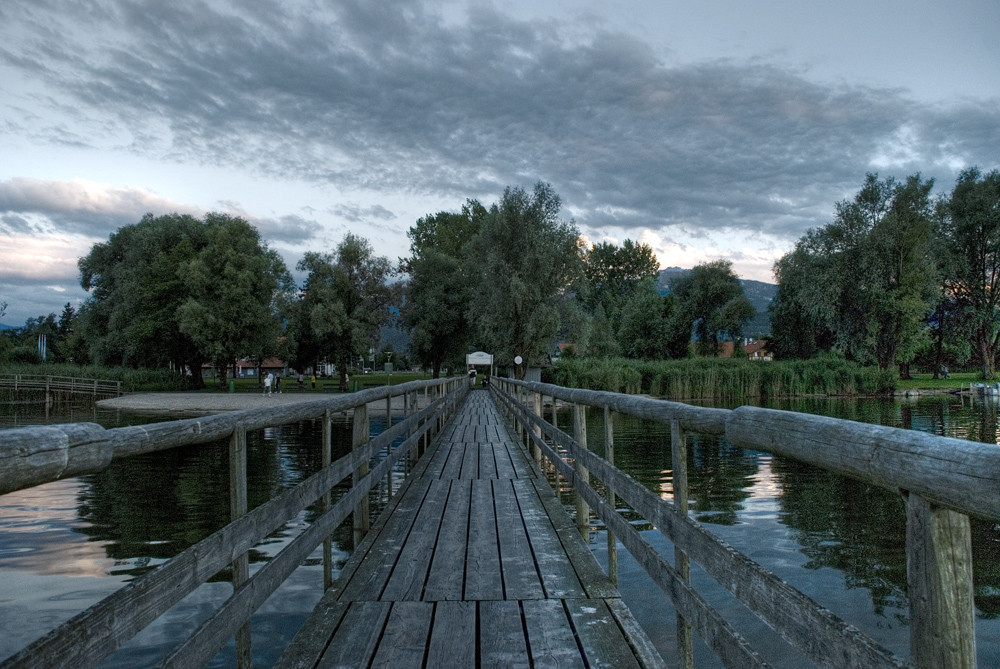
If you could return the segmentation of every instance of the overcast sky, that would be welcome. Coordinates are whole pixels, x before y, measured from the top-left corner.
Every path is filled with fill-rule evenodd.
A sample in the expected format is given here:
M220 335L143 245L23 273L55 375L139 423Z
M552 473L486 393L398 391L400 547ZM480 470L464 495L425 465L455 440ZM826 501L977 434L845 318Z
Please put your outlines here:
M407 230L423 214L458 210L468 197L492 204L507 186L549 182L563 200L563 212L592 242L637 239L651 245L665 268L727 257L742 277L772 281L771 266L807 229L830 222L835 202L853 196L869 171L902 179L916 171L936 180L935 194L950 192L959 169L1000 167L1000 4L994 0L844 0L828 3L776 0L637 1L505 0L501 3L388 0L197 2L32 0L0 3L0 297L9 304L4 322L14 325L83 300L76 260L119 228L151 213L223 211L247 217L292 269L305 250L330 250L351 230L392 260L408 254Z

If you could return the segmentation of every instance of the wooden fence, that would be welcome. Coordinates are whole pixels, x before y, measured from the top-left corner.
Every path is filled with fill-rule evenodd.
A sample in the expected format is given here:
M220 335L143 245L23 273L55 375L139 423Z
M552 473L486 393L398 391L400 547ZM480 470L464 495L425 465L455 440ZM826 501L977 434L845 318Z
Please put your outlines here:
M767 666L756 651L690 586L689 563L693 560L784 639L821 667L903 667L906 663L688 518L685 431L722 436L738 447L787 456L896 491L905 496L907 512L907 564L911 663L921 669L976 667L970 515L1000 521L1000 447L901 429L791 412L745 407L732 410L706 408L621 394L494 378L490 383L539 462L545 456L575 489L578 526L586 532L591 510L607 525L609 533L609 567L615 569L615 535L677 608L679 667L692 666L691 629L699 634L727 667ZM671 425L674 501L665 501L614 466L613 411ZM614 509L616 496L648 521L676 547L673 567ZM603 409L607 460L586 450L586 407ZM557 428L555 410L557 400L573 404L573 437ZM605 484L609 498L603 499L588 482L593 474ZM543 396L552 398L552 422L542 418Z
M320 543L324 543L324 583L327 588L333 583L331 533L352 514L356 542L369 529L368 493L382 481L387 481L392 495L392 468L403 456L415 457L427 445L469 389L465 378L443 380L414 382L311 401L184 420L105 430L92 422L0 430L0 494L59 479L101 471L115 458L229 438L229 449L232 522L56 628L2 663L2 667L95 666L213 575L232 567L234 593L187 639L162 662L167 667L203 666L235 635L238 667L250 667L251 647L249 621L252 614ZM323 418L323 468L300 484L252 510L247 509L246 435L249 431L316 418ZM248 576L248 553L253 547L319 499L323 514L252 576ZM353 411L353 451L332 463L331 421L336 412ZM368 404L382 400L386 403L387 429L373 439L369 436ZM331 489L350 475L354 486L335 503L331 502ZM391 401L402 395L405 418L391 426ZM387 455L369 470L370 462L383 450ZM419 392L424 392L426 407L417 411ZM390 447L398 439L404 439L395 450Z
M12 389L15 393L22 391L35 391L44 392L44 402L51 403L53 395L63 394L99 396L121 396L121 381L114 381L98 379L89 379L50 375L0 374L0 388Z

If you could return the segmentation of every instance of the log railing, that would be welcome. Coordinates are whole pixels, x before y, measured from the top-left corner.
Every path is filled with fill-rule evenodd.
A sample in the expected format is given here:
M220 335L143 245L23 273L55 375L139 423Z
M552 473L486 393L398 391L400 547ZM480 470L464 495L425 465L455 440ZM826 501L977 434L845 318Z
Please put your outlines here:
M678 612L678 655L681 668L692 664L690 629L698 633L727 667L767 666L756 651L689 584L688 563L693 560L768 625L820 667L901 667L904 662L791 586L714 536L688 517L684 433L690 431L722 436L738 447L787 456L902 493L907 505L907 560L911 663L918 668L976 667L970 524L969 515L1000 521L1000 447L913 431L798 413L747 407L729 411L626 395L494 378L490 383L538 460L543 454L572 486L577 497L578 526L586 528L592 510L673 602ZM604 410L606 440L610 440L613 411L670 425L674 463L674 503L662 499L623 472L586 449L586 407ZM588 483L591 474L602 480L611 498L621 499L671 541L676 550L673 567ZM574 406L573 437L554 425L557 400ZM552 398L553 422L542 418L542 397ZM615 564L611 537L609 566Z
M120 396L122 393L120 381L78 378L65 376L45 375L0 374L0 388L12 389L15 393L22 390L44 391L47 402L53 393L61 393L89 395L93 397L104 396Z
M114 458L227 439L229 446L232 522L76 616L4 661L1 667L95 666L213 575L232 566L234 593L163 661L163 666L204 666L235 635L238 667L250 666L249 617L320 543L324 543L324 586L332 584L331 533L353 513L356 541L367 531L369 490L389 479L393 466L404 456L413 457L426 446L469 389L464 377L437 381L419 381L287 405L232 412L205 417L106 430L91 422L0 430L0 494L67 477L102 471ZM316 418L323 419L323 468L297 486L247 512L246 433L250 431ZM321 501L321 516L250 577L248 573L248 551L317 500ZM403 397L404 419L371 439L368 434L368 404ZM336 413L352 410L355 438L352 452L331 463L331 419ZM349 476L354 486L335 503L331 502L331 489ZM387 455L369 470L371 461L383 450ZM418 411L417 394L425 394L425 407ZM395 450L390 447L398 438L403 440Z

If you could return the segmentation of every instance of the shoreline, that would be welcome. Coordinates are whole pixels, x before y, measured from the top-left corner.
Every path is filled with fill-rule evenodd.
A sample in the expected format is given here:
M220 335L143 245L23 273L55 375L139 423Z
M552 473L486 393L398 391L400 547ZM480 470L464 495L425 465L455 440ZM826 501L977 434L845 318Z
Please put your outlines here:
M341 394L320 393L312 394L303 392L262 394L257 393L199 392L143 392L123 395L119 397L97 400L98 408L148 414L192 416L205 415L280 405L327 401ZM403 396L392 397L391 408L394 412L403 410ZM369 412L385 410L385 400L369 402ZM417 409L426 406L422 394L417 393ZM352 408L338 413L353 413Z

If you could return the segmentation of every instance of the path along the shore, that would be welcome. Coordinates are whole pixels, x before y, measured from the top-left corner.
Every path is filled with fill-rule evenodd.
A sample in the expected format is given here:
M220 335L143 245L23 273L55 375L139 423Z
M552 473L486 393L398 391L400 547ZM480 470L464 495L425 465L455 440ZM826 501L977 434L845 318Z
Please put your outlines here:
M331 394L302 392L262 394L256 393L151 392L128 394L113 398L98 400L97 405L104 409L146 413L173 413L193 415L201 415L295 403L327 401L336 396ZM402 396L392 398L392 411L402 411ZM385 400L369 403L369 411L384 410ZM418 406L422 408L425 404L423 395L418 393Z

